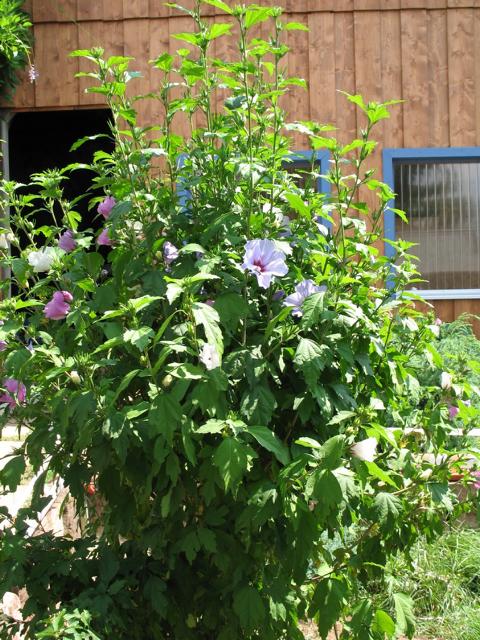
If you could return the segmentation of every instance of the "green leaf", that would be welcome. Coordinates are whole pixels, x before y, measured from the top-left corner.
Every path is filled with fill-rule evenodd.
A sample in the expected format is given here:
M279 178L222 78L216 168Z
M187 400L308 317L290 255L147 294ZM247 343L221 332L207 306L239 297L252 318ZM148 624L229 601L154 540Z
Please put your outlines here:
M154 67L164 71L168 72L172 69L174 58L169 53L164 53L152 61Z
M142 328L128 330L124 332L123 337L124 341L132 344L138 348L141 352L145 350L149 343L151 338L154 334L154 330L149 327L140 327Z
M247 9L245 13L245 25L247 29L248 29L257 24L266 20L273 15L274 11L272 10L274 9L261 7L254 5L250 5Z
M300 367L304 373L307 384L315 386L321 373L329 361L329 347L325 345L319 345L311 339L304 338L300 338L297 347L293 361L296 365Z
M140 297L129 300L128 304L129 308L137 312L145 308L155 302L162 299L160 296L145 295Z
M0 484L5 487L8 487L10 491L15 491L21 481L22 477L25 472L26 468L25 460L23 456L16 456L11 458L0 471Z
M232 437L226 437L216 450L213 459L214 464L218 469L223 480L224 484L226 490L235 490L242 477L248 469L251 461L254 456L253 450L247 445Z
M113 405L122 392L126 389L134 378L140 373L140 369L134 369L127 373L124 377L115 391L115 393L111 401L111 405Z
M203 0L203 2L219 9L230 15L233 15L233 11L226 3L221 0Z
M338 424L351 418L356 416L356 413L352 411L348 411L344 410L337 413L328 423L329 425L333 425Z
M319 292L309 296L302 304L302 309L303 313L301 323L302 327L309 328L318 323L320 317L325 307L324 301L325 297L325 292Z
M390 475L389 475L374 462L364 461L363 464L365 464L370 474L381 481L393 487L398 488L397 485L391 477Z
M324 469L328 469L332 470L337 468L340 465L344 449L345 435L336 435L327 440L321 447L319 451L315 452L315 456L319 461L320 466Z
M260 445L275 455L275 456L282 464L287 465L290 461L290 455L287 447L278 437L275 433L266 427L262 426L248 426L245 430L255 438Z
M166 296L169 303L171 304L182 294L183 290L183 285L178 282L168 282L167 287Z
M193 33L183 32L185 33L171 34L171 37L187 42L195 46L198 46L200 42L200 35L195 33Z
M196 302L192 306L192 311L196 325L202 325L204 329L206 338L208 343L215 346L220 356L223 352L223 338L219 323L220 319L216 310L207 304Z
M283 29L287 31L296 30L307 31L308 33L309 29L308 26L302 23L294 22L288 22L290 23L286 23L283 25Z
M234 24L222 23L213 23L209 29L206 36L209 41L213 40L225 34L229 34Z
M413 611L413 602L410 596L400 592L393 594L393 598L396 615L396 632L400 634L407 634L410 638L415 631L415 617Z
M310 208L298 194L290 193L284 193L285 197L292 209L297 212L302 216L306 217L310 217Z
M183 416L182 408L179 402L170 394L164 392L158 394L153 400L149 415L150 431L152 435L161 434L171 447L174 433L179 426Z
M265 609L263 601L257 590L251 586L246 586L235 593L233 604L234 611L238 617L242 626L248 631L252 631L260 626L265 617Z
M382 634L386 634L390 639L395 633L396 627L395 623L389 615L384 611L379 609L375 613L373 628L373 630Z
M384 492L380 492L375 496L374 503L374 508L376 516L380 524L392 527L402 511L402 502L397 496Z
M225 421L221 420L212 419L209 420L203 425L196 430L196 433L205 434L213 434L220 433L224 430L226 425Z
M277 405L275 397L270 390L264 383L246 391L242 399L241 406L242 414L251 422L262 423L267 426L271 421L274 410Z
M329 633L340 617L344 600L347 593L347 589L344 581L336 577L331 578L325 578L318 582L313 595L309 611L311 617L315 616L319 632L322 640L326 640Z

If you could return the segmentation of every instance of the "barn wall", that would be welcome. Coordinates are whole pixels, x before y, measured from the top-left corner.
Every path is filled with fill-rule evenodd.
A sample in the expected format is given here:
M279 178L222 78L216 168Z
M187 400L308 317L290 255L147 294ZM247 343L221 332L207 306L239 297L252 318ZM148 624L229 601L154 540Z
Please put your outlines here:
M262 0L263 4L281 5L287 13L286 18L308 24L309 32L289 32L289 43L295 52L288 59L289 73L309 79L309 93L292 93L286 100L286 108L294 119L310 118L335 124L345 139L350 139L361 122L358 112L337 90L360 93L370 100L404 99L405 103L395 108L390 118L376 130L379 147L417 147L480 146L480 48L476 45L480 36L480 0L275 0ZM134 67L145 74L135 87L136 93L146 92L155 86L156 71L149 68L147 61L165 50L175 51L179 45L169 34L189 29L190 21L177 10L165 7L162 0L29 0L35 27L35 61L40 77L34 85L25 80L17 92L14 107L19 110L89 107L103 103L101 96L85 93L86 80L72 77L78 70L86 70L85 61L66 57L72 49L101 45L109 55L132 55L138 59ZM480 313L480 300L439 301L436 306L440 317L448 321L463 312ZM160 117L159 107L153 101L141 107L141 117L147 123ZM228 38L216 42L218 55L229 55ZM205 10L214 19L221 20L216 9L210 7ZM371 163L381 166L380 150Z

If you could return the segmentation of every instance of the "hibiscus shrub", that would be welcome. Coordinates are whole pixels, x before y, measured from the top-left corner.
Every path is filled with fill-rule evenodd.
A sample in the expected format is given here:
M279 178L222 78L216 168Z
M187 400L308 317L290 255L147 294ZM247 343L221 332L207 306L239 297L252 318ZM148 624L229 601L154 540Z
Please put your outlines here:
M410 602L404 594L391 592L390 608L379 610L363 586L383 576L387 559L398 550L408 550L421 533L429 539L440 531L447 513L457 509L448 484L453 458L445 446L451 426L448 405L475 392L437 378L425 403L412 402L418 387L414 357L439 358L430 344L437 328L414 309L407 287L416 276L404 242L394 243L399 259L396 264L379 250L383 215L393 194L364 164L375 147L369 136L375 124L388 116L388 104L366 103L359 95L347 96L364 114L365 126L348 145L333 137L333 128L310 122L287 123L279 103L289 87L303 82L285 77L283 34L304 26L282 21L280 9L251 6L232 9L220 0L207 1L227 14L225 23L205 23L198 8L188 11L196 28L176 36L184 44L175 57L164 53L151 63L159 75L159 87L148 99L160 100L165 113L158 127L141 127L127 84L136 80L128 57L103 58L101 49L74 52L91 63L92 91L103 94L112 110L113 153L97 152L92 161L91 215L106 218L98 238L62 194L66 170L35 176L36 195L11 182L2 185L10 207L10 227L3 229L13 251L2 250L2 267L11 271L0 302L4 422L15 420L28 436L0 473L5 490L15 490L28 464L37 476L30 505L14 516L1 509L4 520L0 550L0 586L5 591L25 587L29 596L23 610L25 638L94 638L122 640L194 640L300 639L299 620L313 617L323 639L338 619L343 621L342 639L376 639L414 633ZM28 538L27 528L48 502L46 482L58 476L77 507L84 535L76 540L47 531ZM318 193L319 167L315 158L292 170L291 132L302 135L305 149L330 151L329 193ZM209 53L214 39L228 36L233 24L240 35L236 60L220 60ZM254 38L251 28L267 19L273 21L271 40ZM36 211L51 212L52 224L36 228ZM179 117L192 126L188 138L174 132ZM226 94L221 108L214 107L216 91ZM364 193L377 195L373 207L364 202ZM19 624L10 619L4 628L14 634Z

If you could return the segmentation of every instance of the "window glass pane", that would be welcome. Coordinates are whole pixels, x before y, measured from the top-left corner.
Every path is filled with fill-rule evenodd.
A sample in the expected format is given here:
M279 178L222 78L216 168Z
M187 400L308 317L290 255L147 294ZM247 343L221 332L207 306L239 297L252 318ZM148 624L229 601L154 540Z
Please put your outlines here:
M417 285L419 289L459 289L480 288L480 213L479 209L480 189L480 163L475 161L435 162L395 161L394 166L394 189L397 194L396 206L407 213L409 225L396 218L396 237L419 244L410 250L419 257L419 269L426 283Z

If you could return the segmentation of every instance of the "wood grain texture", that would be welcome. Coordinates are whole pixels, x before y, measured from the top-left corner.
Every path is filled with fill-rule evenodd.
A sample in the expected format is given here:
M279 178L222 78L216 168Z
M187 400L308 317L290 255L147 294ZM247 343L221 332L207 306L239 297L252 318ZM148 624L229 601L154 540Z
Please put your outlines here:
M406 147L415 147L428 146L429 116L428 92L429 86L427 44L427 12L423 10L407 10L401 12L402 58L402 74L403 96L405 102L403 112L404 143Z
M312 120L322 123L333 123L336 118L336 88L335 41L335 14L326 12L308 14L309 40L308 54L309 58L309 80L310 116Z
M352 140L356 135L356 108L340 91L354 94L356 89L355 70L354 13L345 13L334 14L335 42L335 81L336 85L335 104L335 119L332 123L338 128L338 136L343 140Z
M448 52L449 64L448 68L449 86L450 136L450 146L463 146L476 145L476 117L474 84L475 74L474 66L475 62L474 50L476 46L474 39L474 11L470 9L450 9L448 13Z
M138 18L149 18L150 7L149 0L123 0L123 18L127 20L127 19Z
M402 83L401 50L401 36L400 15L399 11L385 11L380 14L381 30L381 48L382 52L381 61L382 95L382 101L402 99L403 94ZM390 118L383 121L383 147L403 147L403 104L392 106Z
M35 23L48 22L67 22L76 19L77 2L81 0L32 0L32 12L31 14Z
M66 23L57 23L55 27L55 38L52 38L52 26L47 24L38 24L35 28L35 58L39 76L35 84L35 107L52 107L74 105L79 104L79 83L75 76L79 68L78 58L71 58L67 55L73 50L78 48L78 37L76 24Z
M427 12L427 41L429 69L428 73L429 93L429 145L436 147L444 147L449 145L449 102L448 79L448 61L447 10Z
M288 56L288 68L289 76L304 79L308 82L309 76L309 33L302 31L289 31L287 43L290 48L295 51L295 55ZM300 87L295 86L291 86L288 91L287 100L287 121L308 120L310 117L310 103L308 91ZM306 148L306 142L304 138L301 134L294 133L293 137L293 148L296 150L301 150ZM303 24L308 24L308 14L298 14L294 20Z
M442 9L447 7L447 0L401 0L401 9Z

